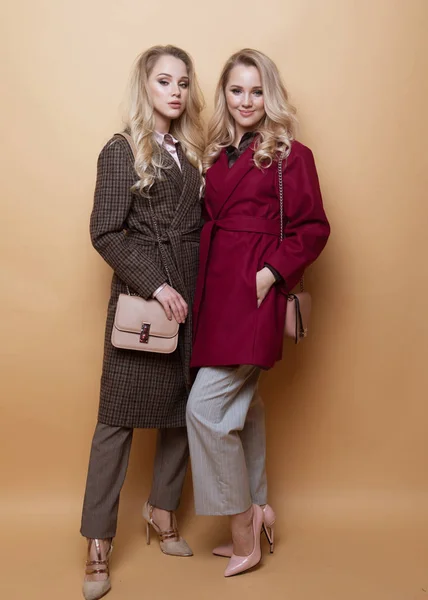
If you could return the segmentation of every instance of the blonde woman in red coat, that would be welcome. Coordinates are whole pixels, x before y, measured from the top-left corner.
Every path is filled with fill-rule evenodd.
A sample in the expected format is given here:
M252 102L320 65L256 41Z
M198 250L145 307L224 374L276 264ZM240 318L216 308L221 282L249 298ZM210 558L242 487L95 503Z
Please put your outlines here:
M199 272L194 307L192 366L199 370L187 404L187 421L197 514L230 516L232 544L216 549L215 553L230 557L224 576L235 575L256 565L261 559L260 534L263 527L273 548L273 511L267 503L264 410L257 388L261 369L268 369L281 359L287 295L300 279L306 267L316 259L326 244L330 229L324 210L313 155L309 149L294 139L295 117L276 66L267 56L255 50L245 49L233 55L226 63L217 88L214 114L210 123L205 157L206 185L204 209L206 220L201 236ZM288 160L283 162L285 237L280 243L280 207L278 189L278 160L284 151Z

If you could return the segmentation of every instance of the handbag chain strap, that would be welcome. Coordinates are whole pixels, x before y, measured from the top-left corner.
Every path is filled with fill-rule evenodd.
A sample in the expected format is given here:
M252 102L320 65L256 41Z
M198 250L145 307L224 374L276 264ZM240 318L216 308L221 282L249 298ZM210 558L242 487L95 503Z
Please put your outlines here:
M284 203L283 180L283 162L285 159L285 164L284 171L287 167L288 156L287 151L283 151L278 161L278 177L280 205L280 241L282 242L284 238ZM300 292L304 292L304 276L302 276L300 280Z
M155 233L161 256L162 263L166 273L168 282L172 288L172 281L170 273L165 256L165 251L160 237L158 225L157 221L150 196L148 198L149 207L154 227ZM135 160L136 157L136 149L134 141L129 133L122 132L117 135L119 135L126 139L132 151ZM128 295L131 295L127 284L127 289Z

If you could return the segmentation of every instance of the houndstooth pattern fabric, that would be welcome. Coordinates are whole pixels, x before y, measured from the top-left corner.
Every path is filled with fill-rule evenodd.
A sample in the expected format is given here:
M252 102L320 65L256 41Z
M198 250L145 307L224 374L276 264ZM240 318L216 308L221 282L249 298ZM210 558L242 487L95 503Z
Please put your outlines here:
M112 346L110 338L119 294L130 290L146 299L167 279L155 233L147 199L130 191L137 178L133 165L133 154L124 137L116 135L105 145L98 159L96 190L90 224L91 239L95 248L114 271L105 332L103 369L101 379L100 404L98 418L99 422L114 426L152 428L185 427L185 409L190 386L189 365L191 350L191 309L185 324L180 326L179 343L176 352L167 355L118 349ZM182 171L165 149L164 158L168 166L162 179L151 187L151 199L172 284L188 303L190 309L192 304L198 268L199 238L201 223L201 204L199 198L200 179L198 171L187 161L179 145L177 149Z

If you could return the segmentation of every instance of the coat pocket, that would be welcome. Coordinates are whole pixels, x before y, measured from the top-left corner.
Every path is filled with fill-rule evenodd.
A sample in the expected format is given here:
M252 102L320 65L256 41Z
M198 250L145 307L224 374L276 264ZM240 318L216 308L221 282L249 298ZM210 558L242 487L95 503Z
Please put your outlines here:
M274 285L271 286L268 292L258 307L257 288L257 272L262 269L257 269L254 278L255 286L254 284L255 290L254 295L256 299L256 306L257 310L261 309L266 303L268 299L272 294L272 290L274 294L275 292L276 291L272 289L276 286Z

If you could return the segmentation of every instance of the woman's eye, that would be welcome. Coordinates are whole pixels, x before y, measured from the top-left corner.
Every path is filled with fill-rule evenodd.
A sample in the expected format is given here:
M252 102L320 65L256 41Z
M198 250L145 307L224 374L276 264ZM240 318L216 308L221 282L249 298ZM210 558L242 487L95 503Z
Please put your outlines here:
M169 82L166 80L159 80L159 83L164 86L167 85L168 85Z
M255 90L254 93L255 96L259 97L263 95L263 94L262 90Z
M242 91L238 89L232 89L231 92L232 94L237 95Z
M187 82L183 82L179 84L181 88L186 89L187 89L189 85Z

